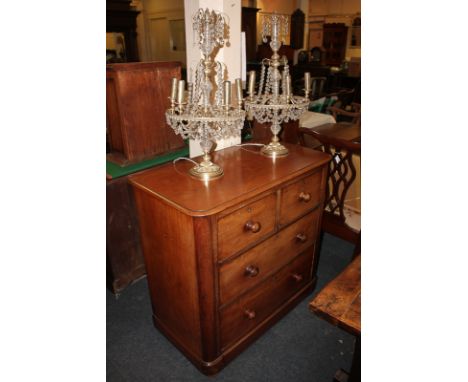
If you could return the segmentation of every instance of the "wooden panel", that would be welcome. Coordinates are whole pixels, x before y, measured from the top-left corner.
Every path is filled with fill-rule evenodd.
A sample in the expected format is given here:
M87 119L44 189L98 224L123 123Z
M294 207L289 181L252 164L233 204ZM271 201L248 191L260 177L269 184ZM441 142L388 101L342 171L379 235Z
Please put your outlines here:
M124 150L124 145L122 137L122 129L119 109L118 104L116 85L115 80L112 78L108 77L106 83L106 113L110 142L112 142L112 149L117 152L123 155L125 151Z
M142 239L142 245L146 263L148 280L153 308L153 313L187 349L201 357L201 342L198 285L196 270L194 231L192 219L138 189L135 189L135 198L138 210Z
M345 57L346 48L347 40L347 27L342 23L333 23L329 24L323 24L323 46L326 51L326 61L327 65L332 66L340 66Z
M113 293L118 294L127 286L132 282L138 279L145 274L145 266L140 243L138 224L132 192L128 184L127 176L106 182L106 216L107 220L106 239L106 250L108 271L107 280L109 286Z
M313 174L302 179L284 188L281 194L280 217L280 225L286 224L311 209L316 207L321 201L322 191L322 171L318 171Z
M257 326L264 320L295 292L303 286L311 279L310 275L310 271L312 259L312 253L307 253L296 258L293 262L278 273L261 284L250 293L244 296L234 303L221 310L220 316L221 334L221 342L223 350L235 341Z
M234 297L256 285L278 269L286 264L290 261L297 255L302 252L315 241L317 233L317 224L320 216L321 210L317 209L297 222L281 231L277 234L230 262L221 266L219 273L220 295L220 303L224 304Z
M218 224L218 260L222 260L227 257L239 251L248 245L253 243L272 233L275 227L276 203L276 194L274 193L254 202L250 203L243 207L219 219Z
M257 39L257 31L256 27L257 19L257 13L260 9L256 8L242 7L241 20L241 31L245 32L246 46L246 61L255 61L256 57Z
M107 65L107 83L114 83L107 86L107 112L111 151L108 159L124 165L136 162L182 148L184 143L181 137L176 135L172 129L166 124L165 112L170 106L169 102L171 78L175 77L180 78L180 62L154 62L152 63L135 63L113 64Z

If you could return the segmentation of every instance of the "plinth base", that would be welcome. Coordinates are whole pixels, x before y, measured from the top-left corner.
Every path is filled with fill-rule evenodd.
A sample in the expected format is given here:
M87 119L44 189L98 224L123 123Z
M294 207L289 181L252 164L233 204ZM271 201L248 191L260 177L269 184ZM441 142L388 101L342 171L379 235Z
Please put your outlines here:
M189 170L189 174L193 177L199 180L205 180L203 181L215 179L220 177L224 174L223 170L220 166L213 163L205 164L202 162L201 164L194 167Z
M288 149L284 146L278 142L270 142L269 144L264 146L261 150L261 153L266 156L271 157L280 157L287 156L288 154Z

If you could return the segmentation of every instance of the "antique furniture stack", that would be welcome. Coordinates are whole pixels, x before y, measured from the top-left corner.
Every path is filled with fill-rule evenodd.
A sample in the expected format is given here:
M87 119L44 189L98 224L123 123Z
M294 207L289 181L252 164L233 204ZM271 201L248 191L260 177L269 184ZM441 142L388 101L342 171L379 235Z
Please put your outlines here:
M107 279L108 287L117 295L129 284L145 274L145 268L140 243L138 225L133 198L128 183L128 175L182 155L187 155L188 151L181 138L173 134L170 128L166 125L164 113L169 103L168 99L170 91L167 84L171 77L180 78L181 64L176 62L155 62L151 63L127 63L107 65L107 77L106 81L107 125L110 147L110 151L107 157L106 205L107 209L107 235L106 239Z
M301 300L316 284L317 240L320 229L325 192L329 155L296 145L287 145L289 155L282 158L270 158L261 154L259 148L232 147L213 153L214 160L224 168L224 175L216 180L203 182L187 174L192 163L180 161L174 164L167 164L131 176L139 219L155 325L204 373L212 374L217 372Z

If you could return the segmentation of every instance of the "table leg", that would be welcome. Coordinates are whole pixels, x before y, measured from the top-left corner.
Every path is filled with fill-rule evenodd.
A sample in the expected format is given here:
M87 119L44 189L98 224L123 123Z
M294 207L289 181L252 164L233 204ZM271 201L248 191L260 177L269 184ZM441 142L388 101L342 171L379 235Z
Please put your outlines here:
M356 341L351 369L350 373L348 373L342 369L340 369L336 372L334 377L333 382L361 382L361 342L360 337L356 337Z

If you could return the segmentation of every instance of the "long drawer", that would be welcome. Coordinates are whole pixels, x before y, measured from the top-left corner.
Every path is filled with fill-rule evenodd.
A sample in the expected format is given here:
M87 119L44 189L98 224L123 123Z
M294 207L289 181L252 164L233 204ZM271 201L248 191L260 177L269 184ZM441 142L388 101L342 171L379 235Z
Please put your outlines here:
M313 257L313 246L303 254L297 257L294 261L279 272L259 285L249 293L243 296L237 301L229 305L220 311L221 341L221 348L225 349L253 329L268 317L297 291L307 283L311 278L310 274Z
M316 239L317 229L317 225L319 218L320 210L316 209L301 219L255 247L238 257L234 260L220 267L219 273L220 299L222 305L241 293L253 287L287 263L313 243Z

